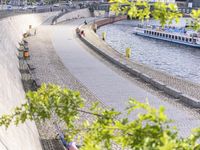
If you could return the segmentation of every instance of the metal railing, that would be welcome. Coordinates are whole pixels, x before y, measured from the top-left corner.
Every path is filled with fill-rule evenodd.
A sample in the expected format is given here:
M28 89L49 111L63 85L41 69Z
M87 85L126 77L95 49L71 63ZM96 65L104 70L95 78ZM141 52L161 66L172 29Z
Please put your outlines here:
M177 8L179 9L179 11L185 14L189 14L193 11L191 10L197 10L199 8L196 7L194 8L182 7Z
M59 7L55 7L48 6L44 7L33 9L22 10L22 9L5 10L1 10L0 8L0 19L11 16L23 14L26 14L39 13L47 12L60 11L64 8L62 7L63 8Z

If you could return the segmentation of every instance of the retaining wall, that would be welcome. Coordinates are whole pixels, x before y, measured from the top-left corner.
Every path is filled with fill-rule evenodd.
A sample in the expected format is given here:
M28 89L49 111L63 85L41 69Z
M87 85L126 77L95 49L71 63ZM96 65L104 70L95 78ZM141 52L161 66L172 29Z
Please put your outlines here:
M98 28L105 25L110 24L111 24L118 21L127 19L127 16L120 16L116 17L111 17L102 19L95 22L96 23Z
M87 45L107 59L118 66L129 72L134 76L135 76L148 83L171 96L172 96L193 107L200 108L200 99L199 94L200 86L194 83L184 80L178 78L167 74L144 65L132 62L126 58L124 56L107 45L107 43L98 38L98 37L92 30L92 23L88 25L80 27L80 30L84 30L86 36L80 36L82 41ZM122 20L126 18L125 16L120 16L122 17L110 18L106 18L99 20L94 23L96 23L98 27L115 22L116 21ZM180 86L180 85L184 85L185 86Z
M25 93L22 84L21 79L21 75L18 68L19 66L19 62L17 57L18 51L17 52L18 43L22 38L22 34L27 30L29 25L32 25L33 27L37 26L43 22L48 18L52 16L58 12L52 12L54 13L33 14L16 16L5 18L0 21L0 115L2 114L11 112L12 108L17 105L24 102L25 97ZM34 122L26 122L26 123L17 127L13 125L6 130L4 127L0 127L0 150L42 150L37 129Z
M91 15L90 11L88 10L90 9L85 8L87 9L82 9L74 11L67 13L61 17L57 19L57 23L58 23L68 20L81 18L90 17Z

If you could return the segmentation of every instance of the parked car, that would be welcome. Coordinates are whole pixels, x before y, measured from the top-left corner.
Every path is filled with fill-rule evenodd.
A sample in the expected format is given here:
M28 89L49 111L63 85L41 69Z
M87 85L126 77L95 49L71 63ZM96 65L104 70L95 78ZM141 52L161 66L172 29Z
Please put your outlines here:
M11 5L7 5L7 10L12 10L12 6Z
M59 7L59 4L53 4L53 7Z
M36 5L38 6L42 6L46 4L43 2L37 2Z

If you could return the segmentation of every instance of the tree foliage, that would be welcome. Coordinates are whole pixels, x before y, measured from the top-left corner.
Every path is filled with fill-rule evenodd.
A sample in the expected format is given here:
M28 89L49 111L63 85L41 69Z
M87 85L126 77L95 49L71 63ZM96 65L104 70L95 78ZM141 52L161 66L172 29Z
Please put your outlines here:
M164 106L157 109L153 108L147 103L141 103L133 99L130 99L129 106L125 111L127 116L113 109L108 109L102 108L95 102L88 111L84 111L84 100L78 92L74 91L51 84L46 85L44 84L36 91L31 91L26 94L27 102L14 109L14 112L9 115L4 115L0 117L0 125L8 128L13 123L16 125L23 123L27 120L34 120L42 122L47 119L50 119L53 112L57 115L59 119L65 122L66 126L66 140L69 141L76 139L80 139L79 143L81 143L81 150L101 150L105 149L109 150L113 149L113 145L117 145L124 149L126 148L136 150L198 150L200 147L197 141L200 136L200 129L196 129L188 138L180 138L176 129L170 126L171 121L166 117ZM78 126L74 124L79 117L79 112L87 113L93 116L93 120L89 121L79 122ZM135 118L134 120L128 120L131 116ZM140 113L136 113L141 109Z
M191 24L192 28L196 30L197 31L199 31L200 29L200 9L196 10L192 10L191 14L190 15L192 18L192 23Z
M112 3L111 7L111 11L113 11L117 13L118 14L120 13L125 14L129 14L127 15L131 18L137 18L143 21L146 20L148 20L151 15L154 19L159 20L160 24L163 26L167 24L171 24L173 20L174 20L178 22L180 17L182 17L182 14L178 11L178 7L174 4L170 3L171 4L167 4L163 2L156 2L152 4L150 4L148 0L138 0L134 1L124 0L111 0L110 2Z

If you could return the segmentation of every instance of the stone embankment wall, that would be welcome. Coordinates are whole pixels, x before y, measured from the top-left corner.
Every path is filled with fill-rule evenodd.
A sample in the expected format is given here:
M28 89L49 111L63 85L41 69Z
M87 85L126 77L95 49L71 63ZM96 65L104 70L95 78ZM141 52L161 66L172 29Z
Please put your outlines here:
M19 62L17 57L18 51L17 52L18 43L22 38L22 34L27 31L30 24L34 27L40 24L44 21L49 17L53 16L56 12L53 13L33 14L10 17L0 20L0 115L6 113L11 113L12 108L24 102L25 98L25 93L22 84L21 79L21 75L19 71ZM17 127L13 125L6 130L4 127L0 127L0 150L40 150L42 149L40 144L38 132L34 122L27 122L26 123Z
M88 10L90 9L85 8L87 9L82 9L74 11L67 13L61 17L57 19L57 23L58 23L68 20L81 18L90 17L91 15L90 11Z
M115 64L122 68L134 76L135 76L139 78L143 81L162 91L186 104L196 108L200 108L200 88L199 84L196 84L186 80L181 79L158 70L156 70L145 65L134 62L131 61L115 50L110 47L106 42L102 40L96 35L92 29L93 28L93 24L91 23L87 25L81 25L79 28L85 32L85 36L80 36L82 41L87 45L103 56L110 61ZM121 19L120 17L114 18L107 18L99 20L96 21L97 27L98 27L111 23L116 22L114 21L125 19L123 15Z
M94 23L96 23L98 28L105 25L114 23L115 22L122 20L126 20L127 18L127 16L120 16L116 17L112 17L108 18L104 19L106 18L97 21Z

